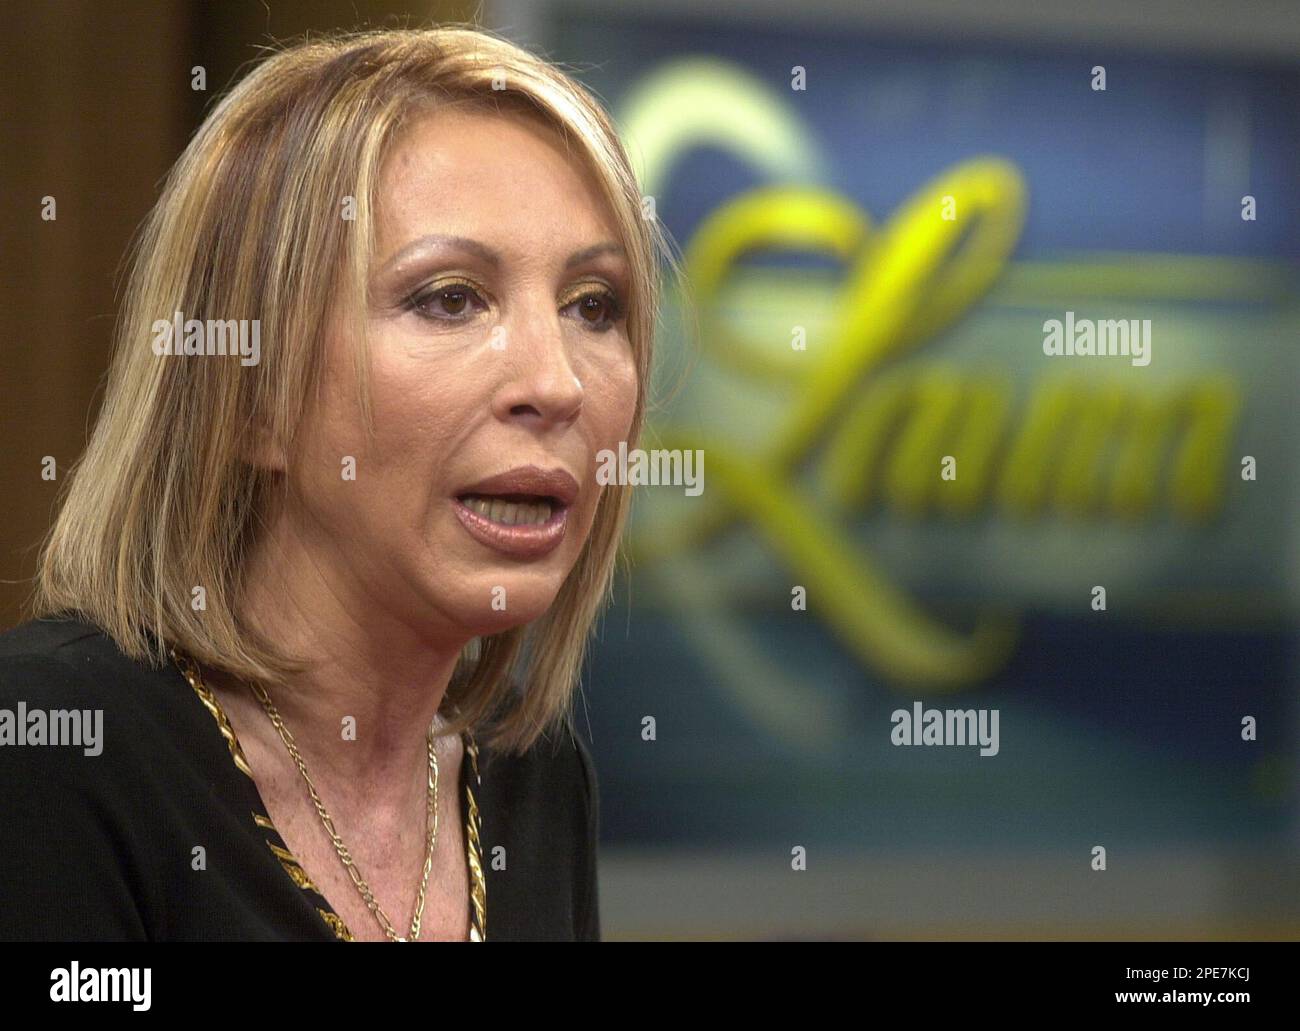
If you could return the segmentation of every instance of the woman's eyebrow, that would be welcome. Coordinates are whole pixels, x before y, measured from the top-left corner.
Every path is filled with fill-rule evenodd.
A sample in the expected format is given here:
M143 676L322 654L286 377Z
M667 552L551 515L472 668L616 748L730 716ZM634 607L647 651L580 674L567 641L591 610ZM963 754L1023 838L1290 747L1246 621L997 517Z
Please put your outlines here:
M407 244L383 264L382 270L386 270L422 251L435 246L454 247L474 255L496 270L502 263L501 255L486 244L471 238L449 234L431 234L419 238ZM574 253L565 261L565 269L570 268L609 252L626 258L625 249L616 241L605 241Z
M501 257L495 250L474 239L450 234L431 234L417 238L403 247L383 264L382 270L386 270L427 249L438 246L451 247L473 254L495 269L501 265Z
M626 258L626 252L622 245L614 241L608 241L579 251L570 256L565 265L566 270L604 254L609 253Z

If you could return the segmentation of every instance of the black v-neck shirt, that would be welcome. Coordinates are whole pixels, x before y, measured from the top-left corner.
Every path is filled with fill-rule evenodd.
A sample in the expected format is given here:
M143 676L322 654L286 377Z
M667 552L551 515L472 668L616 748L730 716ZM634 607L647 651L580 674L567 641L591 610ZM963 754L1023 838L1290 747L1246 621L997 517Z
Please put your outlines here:
M159 670L125 656L98 626L69 617L31 621L0 635L0 939L38 941L207 940L348 940L350 932L274 829L252 777L241 770L217 716L173 664ZM473 799L481 820L480 851L486 887L485 940L600 940L597 879L599 793L589 751L568 723L562 731L542 738L522 756L493 751L479 741L460 764L462 817ZM57 720L71 744L31 744L41 723L50 741ZM68 720L75 709L85 720L80 735Z

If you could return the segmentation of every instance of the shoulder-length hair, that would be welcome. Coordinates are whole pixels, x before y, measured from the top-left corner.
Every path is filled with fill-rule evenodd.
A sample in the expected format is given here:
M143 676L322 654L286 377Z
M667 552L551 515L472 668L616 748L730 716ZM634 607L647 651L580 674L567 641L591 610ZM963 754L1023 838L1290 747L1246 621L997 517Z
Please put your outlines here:
M164 664L171 648L238 677L277 685L308 666L304 658L283 653L240 616L240 591L245 559L277 480L244 458L255 452L255 432L270 433L288 450L319 381L327 314L339 296L355 315L357 389L368 432L373 433L364 309L375 237L376 190L382 162L404 121L421 110L467 103L544 119L593 173L613 213L633 274L627 327L639 375L629 448L641 438L661 288L659 260L681 270L653 213L646 217L637 181L612 121L592 94L559 67L481 28L459 24L434 28L372 31L328 37L277 50L251 70L212 110L179 159L135 240L103 408L42 550L32 607L34 617L77 611L99 626L132 658ZM591 629L609 599L631 488L607 485L583 551L547 613L530 624L473 641L461 655L443 706L449 732L475 728L490 746L520 752L569 715ZM262 328L260 362L175 360L154 354L151 325L176 313L198 320L258 317ZM193 605L197 586L204 588L204 607Z

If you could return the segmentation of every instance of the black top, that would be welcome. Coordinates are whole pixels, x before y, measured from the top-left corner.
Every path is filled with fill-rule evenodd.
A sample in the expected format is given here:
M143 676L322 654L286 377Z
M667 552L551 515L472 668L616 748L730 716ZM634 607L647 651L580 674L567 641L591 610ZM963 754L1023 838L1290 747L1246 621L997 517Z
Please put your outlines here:
M173 664L159 670L128 658L98 627L75 618L35 620L0 635L0 940L338 940L349 936L345 925L297 862L272 824L253 779L240 769L216 716ZM590 754L567 724L562 733L542 738L521 757L468 746L461 767L462 805L478 804L481 853L486 886L486 940L600 940L596 862L599 798ZM86 720L82 734L67 717L50 714L81 710ZM44 738L76 743L34 744L45 726ZM94 710L103 712L96 746Z

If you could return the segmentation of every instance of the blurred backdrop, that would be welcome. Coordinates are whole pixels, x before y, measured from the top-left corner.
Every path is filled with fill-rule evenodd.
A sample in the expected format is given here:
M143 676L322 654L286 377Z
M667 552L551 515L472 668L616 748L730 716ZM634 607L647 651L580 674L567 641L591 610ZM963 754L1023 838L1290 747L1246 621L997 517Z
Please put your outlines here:
M6 6L2 78L3 310L3 621L16 623L58 485L39 475L45 455L66 469L83 447L108 357L117 265L166 172L215 97L266 44L312 30L474 19L564 64L609 105L636 164L647 203L681 248L690 295L669 295L660 338L659 402L644 446L703 451L705 491L643 487L628 538L629 565L590 657L577 717L598 761L602 800L601 902L605 937L1300 938L1300 646L1299 355L1300 22L1291 3L850 3L500 2L486 4L234 1L223 3L55 3ZM998 751L897 746L892 713L922 708L997 710ZM1051 322L1131 328L1146 358L1046 355ZM38 217L44 196L58 197L58 221ZM193 66L207 69L208 92L190 89Z

